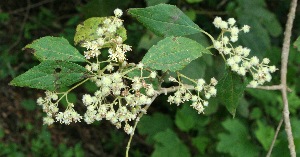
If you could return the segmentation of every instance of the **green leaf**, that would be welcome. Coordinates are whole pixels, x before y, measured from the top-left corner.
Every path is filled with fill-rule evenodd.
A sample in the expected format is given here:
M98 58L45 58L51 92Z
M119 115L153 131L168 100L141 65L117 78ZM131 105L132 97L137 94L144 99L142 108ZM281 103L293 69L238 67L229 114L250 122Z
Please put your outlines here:
M168 0L146 0L147 6L152 6L162 3L167 3L170 1Z
M187 64L201 56L202 56L203 53L210 53L209 51L205 49L202 45L193 40L183 37L168 37L158 42L158 44L151 47L142 60L142 63L151 68L157 70L162 70L167 71L165 70L175 71L183 69Z
M192 143L203 156L205 153L205 151L210 141L209 138L208 138L204 136L198 136L194 138L192 138Z
M70 61L73 62L86 62L86 60L83 55L81 55L77 49L71 45L69 43L67 40L61 37L55 37L47 36L39 39L35 40L30 44L26 45L24 49L31 49L33 50L33 54L36 56L39 61L52 60Z
M295 48L297 48L298 51L300 51L300 35L295 42L293 44Z
M147 142L148 140L151 144L153 142L153 138L156 133L166 130L168 128L172 128L173 123L172 119L168 116L164 114L155 112L152 116L146 115L143 116L137 126L138 132L143 135L148 135Z
M275 134L275 133L274 129L270 126L269 126L258 120L257 123L258 127L256 131L255 129L255 135L260 143L261 143L265 151L267 151L269 149Z
M181 140L177 137L176 133L169 129L166 130L158 133L157 133L154 138L156 142L155 146L155 149L151 157L189 157L191 156L189 151L188 149Z
M178 128L183 131L188 131L194 127L199 119L197 119L199 115L198 115L196 111L189 106L189 104L185 103L181 109L177 110L175 117L175 123Z
M217 86L218 96L226 107L227 109L233 116L234 118L236 111L236 109L239 103L239 101L243 94L247 84L247 81L243 80L243 78L229 70L227 70L224 75L218 83Z
M149 31L147 31L142 37L139 42L138 47L138 49L143 49L147 50L149 49L158 42L164 38L157 36L151 32Z
M21 105L22 107L29 111L31 111L35 110L37 105L36 106L36 101L35 101L32 99L24 99L26 100L22 100Z
M189 3L198 3L204 1L202 0L185 0Z
M240 37L241 41L245 46L249 47L255 55L260 57L264 57L266 51L270 50L271 44L270 36L278 37L282 32L282 28L274 13L270 12L267 7L266 2L262 0L237 0L238 6L234 8L235 14L233 15L237 15L238 19L237 21L242 25L246 24L251 26L251 31L246 34L242 33ZM255 8L255 11L252 9Z
M199 33L201 30L198 25L197 25L191 20L179 9L175 6L166 4L160 4L158 5L145 8L139 8L129 9L128 13L135 17L139 22L143 23L145 27L154 32L156 35L161 36L181 36L190 34Z
M221 152L228 153L233 157L257 157L259 152L257 150L258 148L249 141L249 134L247 130L248 130L239 120L233 119L234 120L229 119L223 122L222 121L222 126L230 133L222 133L218 134L218 137L219 141L217 145L217 151Z
M184 12L192 21L195 21L197 16L197 14L195 10L191 9L192 10L188 10Z
M13 79L10 83L10 85L18 86L23 87L27 87L48 90L53 91L59 88L71 85L83 79L88 77L88 71L83 67L74 63L69 62L55 61L51 60L47 60L34 67L23 74Z
M108 17L93 17L84 21L83 24L79 24L76 29L76 31L74 39L75 44L80 44L87 41L91 42L99 38L100 36L96 33L98 28L103 24L103 21ZM124 42L127 39L126 30L123 26L122 26L117 29L116 35L121 36ZM110 47L110 45L105 45L102 47ZM115 19L113 18L115 17L111 16L111 20Z

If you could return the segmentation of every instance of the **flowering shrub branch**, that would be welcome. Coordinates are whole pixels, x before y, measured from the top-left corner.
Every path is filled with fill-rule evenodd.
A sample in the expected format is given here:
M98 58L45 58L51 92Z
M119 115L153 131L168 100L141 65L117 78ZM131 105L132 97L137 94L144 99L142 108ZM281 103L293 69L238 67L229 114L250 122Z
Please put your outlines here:
M42 38L25 47L36 49L35 54L42 63L16 78L11 83L12 85L32 87L46 90L45 97L37 98L37 104L41 106L46 115L43 120L44 124L51 125L55 122L68 125L73 122L84 122L91 124L96 121L107 120L117 128L122 128L130 137L126 151L127 157L131 141L140 118L144 115L158 95L172 93L167 101L178 106L186 102L191 102L191 107L203 115L211 97L217 97L219 82L214 77L207 81L202 78L193 79L178 72L192 61L206 54L211 54L209 49L214 48L218 51L231 71L243 77L250 73L253 79L248 85L254 88L272 80L271 74L277 70L275 66L269 66L270 61L267 57L260 61L257 56L249 57L250 49L242 46L234 46L241 31L245 33L249 32L251 26L245 25L239 29L235 24L235 19L231 18L224 22L220 17L216 17L213 22L214 27L221 29L221 33L216 39L200 28L189 19L175 6L161 4L150 8L129 10L129 12L148 27L159 35L166 35L164 39L149 49L142 61L137 64L128 62L127 56L133 48L129 45L123 43L127 38L126 31L120 18L123 13L119 8L114 11L114 16L88 19L82 24L77 26L74 42L87 49L81 54L73 46L65 46L65 50L60 53L61 49L54 47L56 54L50 54L39 47L48 46L50 41L56 44L66 45L66 40L53 37ZM76 111L73 103L68 100L68 93L87 81L91 81L98 88L93 94L87 93L82 96L82 102L86 109L85 113L81 114ZM212 45L208 47L182 36L200 32L205 34L211 39ZM161 86L169 71L176 72L177 78L169 76L168 81L176 86L167 87ZM157 11L168 13L168 9L178 13L178 17L159 15ZM147 12L153 13L153 21L166 21L163 25L152 23ZM64 98L68 102L65 110L59 108L59 102ZM78 83L65 92L57 92L60 87L72 85ZM109 54L107 60L100 54L107 48ZM85 67L80 66L72 62L83 62ZM55 55L65 54L63 59ZM232 96L237 98L239 95ZM223 83L229 83L223 80ZM47 78L43 80L39 78Z

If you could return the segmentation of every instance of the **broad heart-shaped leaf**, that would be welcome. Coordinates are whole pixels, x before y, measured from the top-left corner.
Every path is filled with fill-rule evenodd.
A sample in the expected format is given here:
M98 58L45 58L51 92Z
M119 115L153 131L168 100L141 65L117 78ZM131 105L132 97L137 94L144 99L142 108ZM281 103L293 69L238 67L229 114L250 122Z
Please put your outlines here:
M93 41L99 38L100 36L96 33L99 27L99 26L103 25L103 22L107 17L93 17L86 20L81 24L78 25L76 29L76 34L75 32L74 40L75 44L80 44L87 41ZM123 40L124 42L127 38L126 31L126 29L122 26L117 29L116 35L120 36ZM108 17L109 18L112 20L116 17ZM105 45L102 47L109 47L109 45Z
M238 120L234 119L229 119L223 122L222 121L222 126L229 132L227 133L222 133L218 134L218 137L219 141L217 145L217 151L220 152L228 153L233 157L258 157L258 153L259 153L258 149L254 143L253 145L249 139L250 136L245 125Z
M190 103L185 103L182 107L182 108L177 110L175 118L175 123L178 128L183 131L187 132L191 129L195 127L199 119L196 119L200 117L199 116L195 110L190 107Z
M149 143L153 144L154 142L154 136L159 132L164 131L169 128L172 129L173 125L173 120L168 115L157 112L156 112L152 115L144 115L137 126L138 132L142 135L147 135L146 141Z
M71 45L69 43L67 40L61 37L57 37L48 36L35 40L30 44L26 45L24 49L33 49L33 54L37 57L39 61L52 60L70 61L75 62L86 62L86 60L83 55L81 55L77 49Z
M267 151L269 149L275 134L275 130L271 126L267 125L261 121L259 119L257 122L258 127L255 131L255 135L258 140L262 145L265 151Z
M165 70L175 71L183 69L187 64L201 56L202 56L203 53L211 53L200 44L193 40L183 37L167 37L159 42L155 45L151 47L142 60L142 62L144 65L156 70L160 70L167 71Z
M177 136L175 132L169 129L166 130L158 133L154 136L154 138L156 142L155 147L154 145L155 149L151 157L189 157L191 156L189 151L187 147Z
M181 36L190 34L199 33L201 30L198 25L197 25L183 13L180 9L175 6L166 4L161 4L157 5L145 8L137 8L129 9L128 12L130 14L134 17L140 22L144 24L149 30L153 31L156 35L161 36Z
M10 85L18 86L23 87L27 87L48 90L53 91L59 88L71 85L83 79L88 77L89 73L85 68L81 66L74 63L63 61L59 61L47 60L42 62L38 65L29 70L23 74L13 79L10 83Z
M296 41L295 41L293 45L294 45L295 49L296 47L299 52L300 50L300 36L299 36Z
M224 75L222 79L219 82L217 86L218 96L221 100L221 102L225 105L227 109L233 116L234 117L235 116L237 105L238 107L239 100L242 96L248 82L244 80L243 79L242 77L236 74L229 70L227 70Z

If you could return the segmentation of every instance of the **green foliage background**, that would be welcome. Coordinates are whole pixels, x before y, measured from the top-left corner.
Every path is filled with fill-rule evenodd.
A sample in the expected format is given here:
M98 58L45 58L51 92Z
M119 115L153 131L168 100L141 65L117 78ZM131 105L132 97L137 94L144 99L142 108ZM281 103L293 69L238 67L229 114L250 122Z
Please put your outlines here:
M135 1L131 0L49 1L32 0L19 2L13 1L0 1L0 124L0 156L120 156L124 156L127 142L129 137L121 130L117 130L107 122L102 122L91 125L80 123L64 126L57 124L50 127L42 126L42 116L41 109L35 105L35 99L43 94L42 91L25 88L21 89L7 85L11 79L38 64L38 60L29 52L20 50L34 40L44 36L54 36L67 38L68 42L73 43L76 25L90 17L99 16L111 16L116 7L126 10L130 8L142 8L161 3L166 3L175 5L179 8L204 30L218 36L218 30L213 27L212 22L215 16L220 16L225 19L232 17L236 18L239 25L247 24L251 26L251 32L240 37L240 43L250 48L252 53L260 57L268 56L272 63L280 67L280 54L283 38L283 33L290 1L278 0L231 0L227 1L211 0L153 0ZM205 156L215 156L252 157L265 156L269 148L277 126L281 118L282 104L280 91L266 91L254 89L246 89L246 93L241 93L242 98L234 105L238 105L234 119L227 110L222 99L216 98L212 100L204 115L199 115L186 104L177 107L166 103L167 96L160 96L151 106L147 114L141 120L139 124L131 146L130 156L135 157L153 156L158 157L170 156L174 157ZM295 141L297 154L300 155L300 84L299 80L300 68L300 52L291 44L288 72L288 84L292 91L288 96L290 105L291 119ZM127 31L127 44L132 45L134 51L128 54L129 60L138 63L150 47L162 39L146 29L134 18L125 13L123 17ZM224 63L221 57L207 55L195 60L180 72L192 78L204 77L209 78L213 76L220 79L225 72ZM278 157L289 156L287 145L286 135L282 127L271 156ZM68 97L79 104L83 94L96 90L88 83ZM298 11L293 31L292 42L294 42L300 34L299 12ZM206 37L198 34L184 36L207 46L208 41ZM279 84L279 72L278 70L270 84ZM222 81L233 82L232 77L224 77ZM222 97L226 97L226 93L231 91L219 91ZM243 87L236 87L237 91ZM26 8L31 8L27 13Z

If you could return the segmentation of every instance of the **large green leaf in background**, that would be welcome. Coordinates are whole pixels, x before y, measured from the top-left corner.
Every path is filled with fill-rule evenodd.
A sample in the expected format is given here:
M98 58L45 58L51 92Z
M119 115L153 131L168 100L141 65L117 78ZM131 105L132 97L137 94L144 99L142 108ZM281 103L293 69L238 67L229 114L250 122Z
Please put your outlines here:
M156 143L154 147L156 148L151 156L152 157L189 157L191 156L189 151L187 147L177 136L175 132L169 129L166 130L155 135L154 140L155 138Z
M37 57L39 61L50 60L73 61L71 62L85 62L86 60L83 55L81 55L79 51L76 48L69 44L69 42L65 39L61 37L55 37L47 36L39 39L35 40L30 44L26 45L24 49L33 49L33 54Z
M93 17L84 21L83 24L79 24L76 29L76 31L74 39L75 44L80 44L83 42L88 41L92 41L98 39L100 36L96 33L99 27L100 26L104 23L102 22L107 18L101 17ZM127 40L126 29L122 26L118 28L116 34L121 37L122 37L123 41ZM102 47L109 47L109 45L105 45ZM111 20L113 20L114 17L110 16Z
M177 127L181 130L186 132L195 127L199 119L196 119L200 116L204 116L202 115L197 114L196 110L194 110L191 106L190 108L190 103L184 103L181 109L177 109L175 117L175 123Z
M203 53L210 53L209 51L205 49L202 45L193 40L183 37L167 37L159 42L155 45L151 47L142 60L142 63L151 68L157 70L162 70L167 71L165 70L175 71L180 70L183 68L192 61L196 59L201 56L202 56Z
M268 151L269 149L275 134L275 129L270 126L263 123L262 121L258 120L257 123L258 127L255 131L255 135L260 143L261 143L265 151Z
M137 126L138 132L143 135L148 135L147 140L149 143L153 143L154 141L154 136L158 133L164 131L169 128L171 129L173 124L173 121L168 115L157 112L156 112L152 115L144 115L141 119Z
M129 9L129 13L139 21L145 25L149 30L153 31L156 35L161 36L180 36L198 33L202 30L179 9L175 6L166 4L160 4L158 5L145 8L137 8Z
M293 44L295 48L297 48L298 51L300 51L300 35L295 42Z
M224 75L218 83L217 85L217 89L218 93L217 96L226 107L229 112L234 116L235 116L237 106L238 106L240 98L241 98L243 94L245 89L246 89L247 81L243 80L243 78L229 70L227 70Z
M230 133L222 133L218 134L219 141L217 145L217 151L221 152L228 153L233 157L257 157L259 151L257 151L258 149L255 145L251 143L249 139L250 135L249 136L248 130L244 125L243 123L236 119L229 119L223 122L222 121L222 126Z
M18 86L23 87L27 87L48 90L53 91L59 88L71 85L87 77L88 77L88 71L83 67L74 63L69 62L65 61L60 61L46 60L17 77L13 79L10 83L10 85Z
M264 0L237 0L238 7L234 9L236 16L237 14L239 24L246 24L251 27L250 32L245 34L241 33L240 39L243 45L249 47L254 55L262 57L265 56L266 51L268 51L271 47L270 36L277 37L282 33L282 28L274 13L269 11L266 4ZM252 9L255 8L255 11Z

